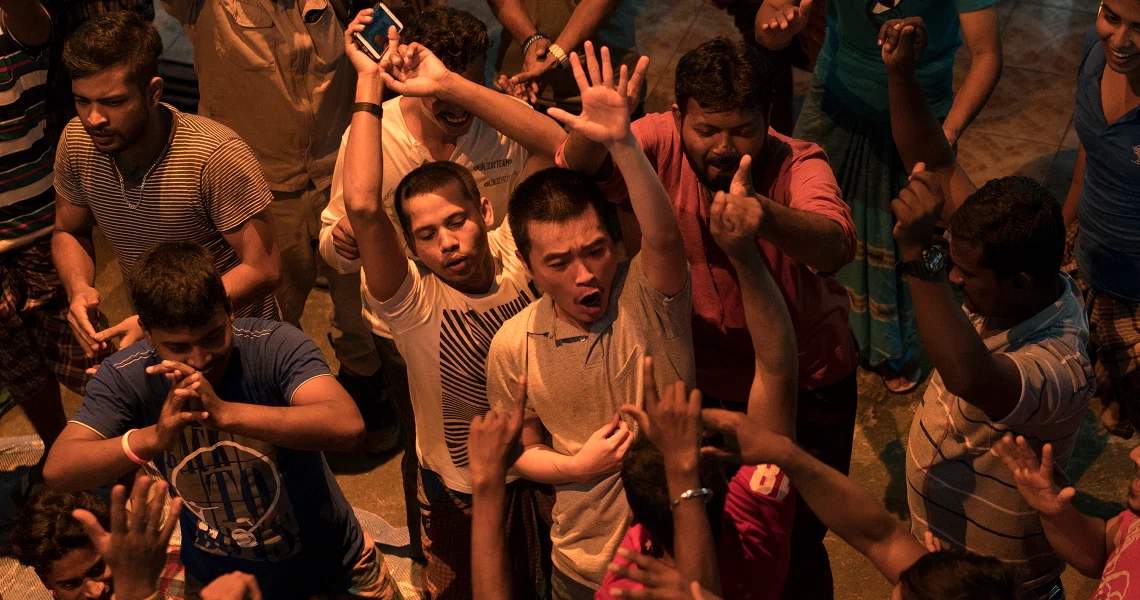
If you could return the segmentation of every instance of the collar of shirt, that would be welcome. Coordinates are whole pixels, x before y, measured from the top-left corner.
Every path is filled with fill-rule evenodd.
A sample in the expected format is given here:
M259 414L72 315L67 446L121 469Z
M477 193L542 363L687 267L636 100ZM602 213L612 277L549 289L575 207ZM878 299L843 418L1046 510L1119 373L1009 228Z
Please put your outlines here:
M1107 65L1107 58L1102 45L1098 42L1095 47L1091 49L1080 77L1079 93L1083 95L1093 113L1100 116L1099 122L1100 128L1098 133L1102 133L1110 128L1136 120L1140 117L1140 107L1134 108L1123 115L1113 123L1109 123L1104 113L1101 86L1104 70Z
M585 338L591 338L591 344L596 343L604 333L610 330L618 315L619 300L628 269L628 262L621 264L611 284L609 303L606 311L601 318L592 324L589 331L585 332L564 322L560 322L557 316L553 299L549 294L544 294L537 304L536 313L528 328L528 335L537 335L547 337L558 343Z
M1059 276L1063 282L1064 290L1057 300L1035 315L1007 330L984 340L986 347L992 353L1000 352L1013 345L1020 345L1020 342L1041 339L1042 331L1051 328L1060 320L1067 321L1073 318L1081 319L1084 314L1083 308L1077 308L1079 290L1072 278L1062 272ZM981 327L985 317L966 311L976 327ZM1070 315L1065 313L1075 313Z

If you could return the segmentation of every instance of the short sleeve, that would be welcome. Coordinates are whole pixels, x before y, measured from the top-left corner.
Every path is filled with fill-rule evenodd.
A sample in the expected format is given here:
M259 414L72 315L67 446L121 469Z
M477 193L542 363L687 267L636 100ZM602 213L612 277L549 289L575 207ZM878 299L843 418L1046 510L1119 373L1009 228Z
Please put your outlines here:
M1021 430L1027 435L1033 435L1033 428L1064 422L1083 413L1087 407L1088 393L1091 389L1091 383L1086 377L1083 363L1088 361L1077 349L1057 340L1050 340L1045 343L1032 345L1003 355L1014 361L1021 375L1022 387L1020 399L1011 413L1001 420L1000 424Z
M333 230L341 220L347 218L343 190L343 169L347 131L339 149L332 177L329 201L321 215L321 229L319 235L319 251L324 260L339 273L344 274L354 273L360 270L361 266L359 259L355 260L346 259L337 253L333 241Z
M513 408L513 392L518 375L524 374L525 369L521 363L525 360L525 346L527 342L525 326L521 327L521 336L513 322L509 321L495 334L489 349L486 364L487 396L489 406L493 411L510 412ZM529 404L525 416L527 420L539 418L537 414ZM530 320L523 316L522 322L526 323ZM518 344L524 344L521 353Z
M77 175L77 169L73 166L71 154L68 148L70 134L76 124L74 122L67 126L57 146L54 167L54 187L57 193L73 206L87 206L86 194L83 193L81 181Z
M1095 22L1087 31L1082 43L1081 61L1078 70L1078 80L1081 79L1085 69L1085 64L1093 51L1100 44L1100 40L1096 30ZM1078 86L1077 94L1079 95L1083 92ZM1094 74L1099 80L1100 73Z
M997 0L955 0L955 9L958 14L972 12L988 8L994 5Z
M639 253L630 263L627 285L634 285L647 315L656 318L656 323L667 339L673 339L691 333L692 305L692 273L688 271L685 285L680 291L672 296L667 296L654 289L645 275L641 265L641 257Z
M69 421L87 427L106 439L122 435L129 430L148 426L141 413L141 395L146 391L132 388L117 368L105 362L87 384L82 405Z
M235 230L252 217L268 207L273 197L259 165L251 149L242 140L234 138L226 141L215 150L207 162L202 174L202 194L207 214L218 230L224 233Z
M304 383L316 377L331 375L331 371L322 353L314 341L300 330L288 324L279 324L271 333L268 341L267 356L272 357L275 381L282 393L282 397L286 404L291 404L293 394Z
M362 279L362 285L369 308L389 325L393 333L402 333L426 322L435 308L435 298L430 292L428 278L435 275L424 275L418 265L409 258L406 263L408 273L400 287L392 297L385 301L376 300L367 289L366 279Z
M846 262L853 260L856 252L857 234L848 204L844 201L834 173L822 148L812 144L810 150L798 154L789 168L786 178L788 182L788 207L793 209L823 216L838 224L843 229L846 251Z

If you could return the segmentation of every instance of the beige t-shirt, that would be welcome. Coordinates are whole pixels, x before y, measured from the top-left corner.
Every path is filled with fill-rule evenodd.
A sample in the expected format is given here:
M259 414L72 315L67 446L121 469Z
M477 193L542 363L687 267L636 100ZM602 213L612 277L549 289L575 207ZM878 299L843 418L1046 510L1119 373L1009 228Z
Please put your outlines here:
M510 411L516 376L526 374L528 384L528 419L539 419L550 436L554 451L567 455L576 454L592 433L609 422L622 404L643 404L642 359L653 355L657 384L662 387L683 379L691 387L695 381L691 325L691 283L673 297L664 296L651 287L644 274L639 256L622 265L614 279L607 312L587 334L556 318L550 296L543 297L506 322L495 336L487 361L487 394L493 409ZM586 482L557 486L551 533L554 567L580 583L598 588L628 526L629 510L618 472Z

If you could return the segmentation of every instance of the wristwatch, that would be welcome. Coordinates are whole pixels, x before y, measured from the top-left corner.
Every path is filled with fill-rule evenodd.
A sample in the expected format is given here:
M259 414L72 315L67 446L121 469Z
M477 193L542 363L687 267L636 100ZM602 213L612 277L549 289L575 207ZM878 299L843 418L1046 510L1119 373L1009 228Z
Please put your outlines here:
M913 277L921 280L930 281L938 279L947 269L949 262L948 257L941 246L933 245L926 248L919 259L911 261L899 261L896 265L896 274L900 277Z

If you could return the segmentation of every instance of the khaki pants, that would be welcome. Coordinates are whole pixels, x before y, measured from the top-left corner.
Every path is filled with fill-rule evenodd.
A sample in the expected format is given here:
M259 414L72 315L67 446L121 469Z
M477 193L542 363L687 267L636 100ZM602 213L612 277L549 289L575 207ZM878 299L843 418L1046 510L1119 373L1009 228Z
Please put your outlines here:
M337 360L351 371L367 377L379 368L380 364L369 330L361 315L360 272L346 275L339 274L325 263L317 250L320 228L320 215L329 200L329 189L317 190L311 185L300 192L273 192L274 200L270 206L281 257L281 281L276 296L280 304L283 320L299 327L307 298L319 274L327 279L333 307L330 317L332 328L330 337Z

